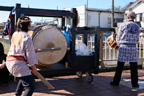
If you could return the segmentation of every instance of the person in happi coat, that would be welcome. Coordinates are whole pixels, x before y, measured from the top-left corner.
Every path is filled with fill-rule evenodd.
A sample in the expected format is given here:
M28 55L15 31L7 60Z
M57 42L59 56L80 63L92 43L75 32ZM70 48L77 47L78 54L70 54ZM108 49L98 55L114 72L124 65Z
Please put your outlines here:
M32 96L33 93L35 88L35 84L34 80L32 76L32 72L35 75L37 75L37 70L35 65L39 63L38 62L35 52L33 44L31 37L27 33L30 28L30 25L31 21L29 17L24 16L19 18L18 17L17 26L17 31L13 33L11 41L11 45L7 56L6 61L1 67L2 69L5 65L6 66L11 74L16 77L20 79L19 80L15 93L16 96L21 96L21 95L24 89L24 91L23 96ZM31 69L30 71L29 67L30 65Z
M127 22L122 23L118 29L117 35L116 37L116 41L119 47L119 52L117 66L115 74L112 82L110 82L110 85L114 86L118 86L120 82L121 78L121 76L124 65L125 62L129 62L130 63L131 77L131 83L133 88L138 88L139 86L138 81L138 77L137 60L137 49L136 44L137 44L139 40L140 28L138 24L134 22L135 17L136 19L136 14L134 12L130 11L129 11L127 15Z

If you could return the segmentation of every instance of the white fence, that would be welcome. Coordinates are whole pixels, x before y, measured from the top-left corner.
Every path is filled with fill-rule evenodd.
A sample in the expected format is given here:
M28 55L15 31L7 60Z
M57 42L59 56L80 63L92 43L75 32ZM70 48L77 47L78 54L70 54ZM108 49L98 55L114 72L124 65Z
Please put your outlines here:
M118 49L111 48L106 41L106 40L110 35L112 32L101 32L100 45L100 51L99 56L100 56L99 60L101 65L101 67L105 67L105 62L112 63L112 64L115 63L115 65L118 58L119 49L118 51ZM144 58L144 50L143 52L144 46L144 36L140 36L139 41L138 45L137 43L138 54L137 52L138 56L137 54L138 58L138 62L141 63L143 62ZM88 41L87 45L91 51L93 51L94 41L94 35L93 37L92 35L88 37ZM78 44L78 42L82 42L82 40L83 36L81 35L80 34L79 38L76 39L76 44Z

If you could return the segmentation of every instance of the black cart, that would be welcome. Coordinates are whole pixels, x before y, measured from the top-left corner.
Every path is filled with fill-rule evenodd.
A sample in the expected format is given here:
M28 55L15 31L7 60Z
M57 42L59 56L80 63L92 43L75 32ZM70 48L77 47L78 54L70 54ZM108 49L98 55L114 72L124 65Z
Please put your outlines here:
M92 82L93 80L93 78L91 74L92 72L97 73L98 73L99 67L99 50L100 34L100 27L95 28L81 27L81 28L79 27L77 28L73 28L72 31L72 55L71 53L72 57L72 64L71 68L76 70L76 74L80 77L81 77L83 73L86 73L86 78L88 82ZM93 41L94 45L94 52L89 56L77 56L75 52L76 52L75 47L76 44L75 43L76 38L75 40L76 35L79 35L80 33L83 37L83 43L87 45L88 44L88 40L90 36L93 36L94 42Z
M45 67L38 67L40 73L44 75L53 75L51 76L60 75L65 75L72 74L76 73L78 77L82 77L83 74L86 74L86 79L89 83L93 81L93 77L91 73L98 73L99 69L99 50L100 34L100 27L95 28L81 27L75 27L77 28L72 28L71 33L72 33L72 37L71 46L63 60L59 62L58 63L51 66ZM83 36L83 40L82 40L85 45L87 45L89 37L89 36L93 36L94 42L94 50L90 55L86 56L78 56L77 57L75 48L76 44L76 35L80 35Z

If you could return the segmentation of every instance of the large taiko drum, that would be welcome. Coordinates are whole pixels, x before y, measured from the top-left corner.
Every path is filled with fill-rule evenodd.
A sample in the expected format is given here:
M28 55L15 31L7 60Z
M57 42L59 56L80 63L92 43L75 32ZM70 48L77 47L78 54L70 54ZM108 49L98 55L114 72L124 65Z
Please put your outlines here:
M57 63L61 60L62 60L65 55L67 50L67 45L68 47L66 38L56 27L52 26L49 26L49 25L47 26L37 26L35 27L30 31L28 33L32 38L35 49L37 49L36 55L37 55L38 62L39 62L38 66L47 66L52 65Z
M114 35L113 34L109 36L106 41L111 48L118 49L119 47L116 42L114 38Z

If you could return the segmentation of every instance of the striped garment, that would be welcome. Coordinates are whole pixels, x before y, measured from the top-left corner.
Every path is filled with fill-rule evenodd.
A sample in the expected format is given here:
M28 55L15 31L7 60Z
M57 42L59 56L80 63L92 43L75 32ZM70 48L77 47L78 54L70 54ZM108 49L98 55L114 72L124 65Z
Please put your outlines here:
M139 25L132 20L130 20L130 21L122 23L118 29L118 33L116 39L116 41L117 43L120 48L119 49L118 61L123 62L137 62L137 51L136 44L138 43L139 39L140 29Z

